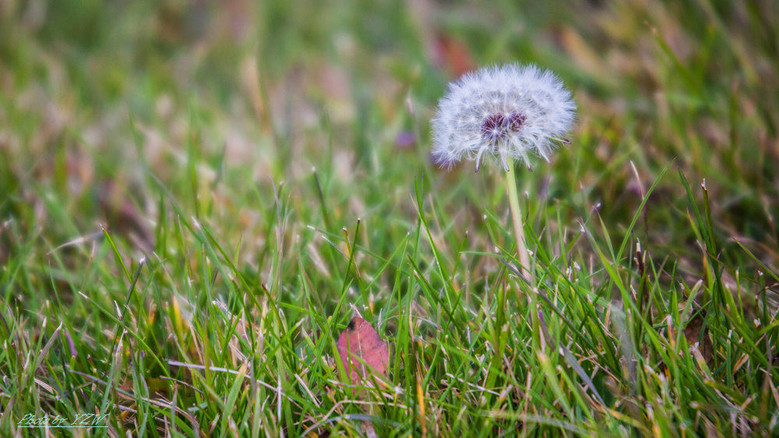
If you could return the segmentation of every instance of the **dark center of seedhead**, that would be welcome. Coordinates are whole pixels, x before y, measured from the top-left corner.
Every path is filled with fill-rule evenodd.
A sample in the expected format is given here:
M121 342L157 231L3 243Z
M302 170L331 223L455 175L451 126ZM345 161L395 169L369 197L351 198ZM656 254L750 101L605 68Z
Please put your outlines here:
M481 126L481 134L483 139L491 143L495 143L506 138L510 133L519 131L526 119L522 114L516 112L512 112L507 114L501 113L492 114L484 119Z

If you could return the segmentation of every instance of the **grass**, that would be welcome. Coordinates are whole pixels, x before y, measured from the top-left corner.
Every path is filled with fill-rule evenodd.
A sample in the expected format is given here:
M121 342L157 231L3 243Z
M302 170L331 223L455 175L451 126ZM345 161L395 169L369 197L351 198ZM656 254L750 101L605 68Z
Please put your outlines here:
M779 432L778 304L779 129L779 12L774 2L596 2L550 6L521 3L316 1L231 3L218 6L175 2L0 2L0 435L271 436L327 435L434 436L664 435L776 436ZM580 110L572 142L530 173L517 169L534 287L519 275L502 169L487 165L476 175L467 164L447 174L429 164L429 120L448 80L464 67L517 60L537 63L558 72L573 91ZM391 347L387 381L357 392L343 382L336 365L336 339L356 313L371 323ZM20 428L25 415L74 421L90 414L95 427L76 429Z

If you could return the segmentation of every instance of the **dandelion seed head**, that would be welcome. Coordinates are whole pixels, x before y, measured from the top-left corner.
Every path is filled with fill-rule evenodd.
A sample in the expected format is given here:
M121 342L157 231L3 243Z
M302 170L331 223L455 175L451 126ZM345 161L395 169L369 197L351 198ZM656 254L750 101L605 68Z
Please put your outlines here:
M531 156L539 156L548 161L551 153L558 144L567 141L562 138L574 122L576 107L570 93L553 73L541 70L534 66L510 65L486 68L467 74L449 85L448 93L440 100L436 115L432 122L434 147L432 155L435 163L442 167L449 168L464 158L476 161L477 171L484 155L497 159L506 170L510 159L522 161L529 169Z

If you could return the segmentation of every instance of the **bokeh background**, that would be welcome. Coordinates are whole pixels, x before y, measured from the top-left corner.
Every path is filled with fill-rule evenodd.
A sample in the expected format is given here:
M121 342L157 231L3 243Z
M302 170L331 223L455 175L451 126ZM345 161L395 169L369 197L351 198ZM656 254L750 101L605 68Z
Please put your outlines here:
M187 157L196 152L207 166L197 169L201 186L215 189L200 199L228 222L239 217L221 205L220 184L258 184L265 191L273 181L307 179L312 166L337 169L330 184L354 188L360 195L331 200L345 216L366 214L349 200L381 196L405 195L414 176L428 170L429 120L448 81L475 67L504 62L536 63L558 73L572 90L580 108L574 144L559 153L552 167L542 166L538 172L570 177L536 177L530 186L542 185L544 196L566 199L583 209L602 202L601 214L621 224L632 216L641 198L639 186L650 184L663 167L673 169L655 195L662 209L651 202L648 211L656 220L651 239L669 245L684 243L666 229L687 213L675 173L678 167L696 187L705 177L717 223L727 236L738 236L771 262L776 262L777 162L777 5L770 1L738 2L693 1L671 2L574 2L342 1L254 2L242 1L3 1L0 5L0 89L2 93L0 123L2 214L20 217L18 227L29 228L60 221L46 206L41 192L60 191L71 227L48 235L53 242L74 237L106 220L116 227L142 227L123 215L155 216L158 199L143 191L143 168L175 187L186 171Z

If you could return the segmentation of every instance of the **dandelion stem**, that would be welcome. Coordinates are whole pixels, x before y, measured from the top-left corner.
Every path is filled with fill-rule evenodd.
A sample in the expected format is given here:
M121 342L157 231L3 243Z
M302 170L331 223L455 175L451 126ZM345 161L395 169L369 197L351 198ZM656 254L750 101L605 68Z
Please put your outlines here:
M520 209L515 176L515 171L514 160L510 158L508 161L509 167L506 178L510 207L520 264L520 271L526 280L532 283L532 277L530 271L530 260L528 250L527 250L521 211Z

